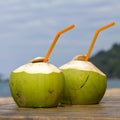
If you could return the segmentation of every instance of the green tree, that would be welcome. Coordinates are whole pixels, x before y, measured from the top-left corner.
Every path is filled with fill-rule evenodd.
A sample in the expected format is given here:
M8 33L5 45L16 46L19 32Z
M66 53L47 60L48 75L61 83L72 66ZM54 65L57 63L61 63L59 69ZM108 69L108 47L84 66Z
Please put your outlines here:
M120 44L114 44L110 50L106 51L101 51L99 52L94 56L90 58L90 61L94 64L106 74L107 74L108 78L120 78L120 52L119 54L120 50Z

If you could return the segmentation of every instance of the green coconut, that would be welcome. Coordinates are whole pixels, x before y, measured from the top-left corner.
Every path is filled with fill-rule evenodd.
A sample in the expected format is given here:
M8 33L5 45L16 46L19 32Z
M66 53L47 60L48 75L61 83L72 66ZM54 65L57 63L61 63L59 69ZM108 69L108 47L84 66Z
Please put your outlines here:
M101 100L103 97L106 90L107 84L106 79L106 75L101 71L94 65L90 62L88 61L84 61L84 56L78 56L73 59L73 60L62 66L60 68L63 72L65 80L65 86L64 93L62 101L62 103L67 104L77 105L84 104L98 104Z
M31 62L20 67L13 71L10 76L10 81L9 83L12 96L19 107L56 107L60 101L63 91L64 82L64 78L62 73L60 69L59 69L55 66L49 63L42 62L41 58L37 58Z

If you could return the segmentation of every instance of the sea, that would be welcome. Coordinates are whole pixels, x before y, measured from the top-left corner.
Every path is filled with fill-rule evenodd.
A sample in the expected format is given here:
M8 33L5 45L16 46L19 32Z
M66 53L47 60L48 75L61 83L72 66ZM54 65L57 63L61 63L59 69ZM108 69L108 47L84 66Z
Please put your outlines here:
M0 82L0 97L10 97L11 95L9 87L9 81L2 81L4 82ZM110 79L108 80L107 81L107 89L116 88L120 88L120 79L112 79L114 80Z

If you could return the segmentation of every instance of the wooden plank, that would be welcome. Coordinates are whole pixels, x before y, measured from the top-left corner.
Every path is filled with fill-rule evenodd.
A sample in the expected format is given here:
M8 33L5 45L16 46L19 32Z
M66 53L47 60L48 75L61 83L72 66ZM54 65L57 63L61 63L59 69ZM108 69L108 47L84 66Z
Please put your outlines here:
M69 106L67 105L63 107L51 108L19 108L14 102L12 98L0 98L0 120L7 120L5 119L14 120L62 120L81 120L79 119L88 120L119 120L120 118L120 89L108 89L105 94L100 104L92 105L69 105Z

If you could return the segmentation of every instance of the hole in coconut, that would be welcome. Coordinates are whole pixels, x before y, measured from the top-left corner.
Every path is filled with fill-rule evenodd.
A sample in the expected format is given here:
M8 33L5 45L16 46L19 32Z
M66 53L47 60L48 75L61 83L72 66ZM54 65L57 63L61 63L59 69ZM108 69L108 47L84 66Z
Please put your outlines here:
M44 62L44 59L46 58L42 57L39 57L35 58L29 62L31 63Z
M86 57L86 55L78 55L74 57L73 60L77 60L84 61Z

